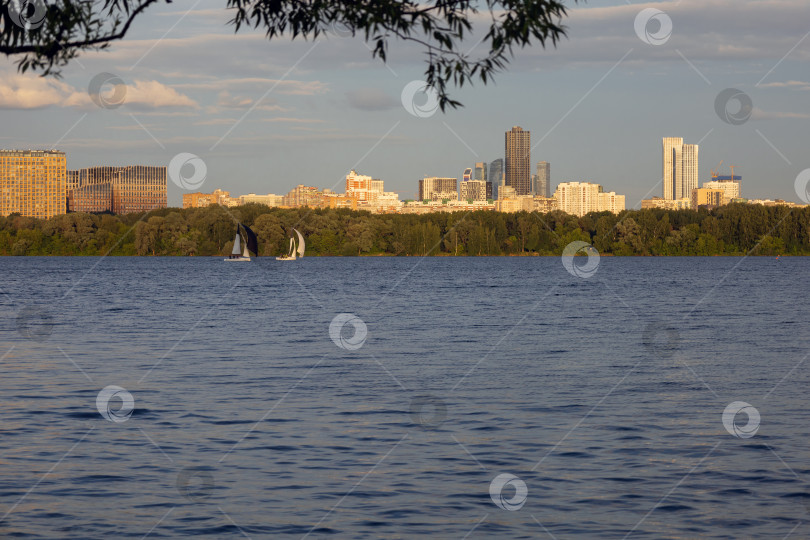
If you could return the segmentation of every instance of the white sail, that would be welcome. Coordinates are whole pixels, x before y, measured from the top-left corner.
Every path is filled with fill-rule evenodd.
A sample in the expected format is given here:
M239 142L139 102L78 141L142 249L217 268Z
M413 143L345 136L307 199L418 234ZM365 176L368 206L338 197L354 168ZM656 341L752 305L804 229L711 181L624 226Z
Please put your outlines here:
M232 252L233 255L239 255L241 251L240 244L240 235L237 233L235 237Z
M296 232L299 239L298 248L297 250L298 256L302 257L304 256L305 248L305 243L304 238L302 235L297 229L292 229Z
M294 258L295 256L295 244L293 238L291 238L290 241L290 251L288 257Z
M248 258L250 257L247 245L245 245L242 255L244 257Z

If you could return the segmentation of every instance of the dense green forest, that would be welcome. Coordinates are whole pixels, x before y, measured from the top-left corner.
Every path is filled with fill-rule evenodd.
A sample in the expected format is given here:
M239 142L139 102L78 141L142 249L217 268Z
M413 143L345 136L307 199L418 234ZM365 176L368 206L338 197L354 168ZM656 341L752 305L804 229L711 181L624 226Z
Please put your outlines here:
M559 255L567 244L578 239L593 244L601 254L628 255L739 255L751 252L756 255L810 255L810 208L798 209L732 204L709 211L628 210L620 214L592 213L580 218L560 212L546 214L521 212L510 214L488 211L412 215L376 214L345 210L281 209L252 204L234 208L163 209L145 214L112 215L74 213L41 220L14 215L0 218L0 255L222 255L231 252L236 218L257 232L262 257L284 253L292 226L298 228L307 239L307 255Z

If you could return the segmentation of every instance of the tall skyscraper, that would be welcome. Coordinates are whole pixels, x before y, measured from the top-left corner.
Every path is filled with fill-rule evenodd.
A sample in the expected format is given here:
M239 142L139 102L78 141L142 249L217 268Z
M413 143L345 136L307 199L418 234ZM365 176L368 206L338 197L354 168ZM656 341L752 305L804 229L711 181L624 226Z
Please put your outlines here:
M683 138L666 137L662 139L662 178L663 190L662 195L664 199L671 200L681 197L675 197L675 179L677 175L676 164L680 162L680 152L683 145Z
M530 150L531 152L530 137L530 131L525 131L519 126L514 126L511 130L505 133L505 184L514 188L517 195L531 195Z
M66 157L64 152L53 150L0 150L0 215L5 216L17 212L24 216L46 219L66 212Z
M698 145L692 144L683 144L681 152L681 163L680 176L676 177L675 190L676 198L687 198L692 196L692 190L698 188L699 170L699 149Z
M662 170L663 198L668 200L690 198L692 190L698 188L699 166L699 145L683 144L683 138L667 137L662 139Z
M488 181L487 172L487 163L483 162L476 162L474 170L474 180Z
M503 185L503 158L498 158L490 163L489 174L489 180L492 185L492 198L497 199L498 197L498 190L501 185Z
M550 169L550 165L547 161L542 161L537 163L537 173L535 176L535 183L533 187L533 195L549 198L550 196L550 186L551 180Z

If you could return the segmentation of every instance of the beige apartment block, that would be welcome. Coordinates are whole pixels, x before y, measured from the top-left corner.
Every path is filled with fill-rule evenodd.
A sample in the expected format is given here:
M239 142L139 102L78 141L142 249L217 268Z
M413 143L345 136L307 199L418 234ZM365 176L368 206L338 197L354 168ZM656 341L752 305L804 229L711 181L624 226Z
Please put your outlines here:
M18 213L24 216L45 219L67 212L66 176L66 157L64 152L53 150L0 150L0 215L7 216L12 213Z

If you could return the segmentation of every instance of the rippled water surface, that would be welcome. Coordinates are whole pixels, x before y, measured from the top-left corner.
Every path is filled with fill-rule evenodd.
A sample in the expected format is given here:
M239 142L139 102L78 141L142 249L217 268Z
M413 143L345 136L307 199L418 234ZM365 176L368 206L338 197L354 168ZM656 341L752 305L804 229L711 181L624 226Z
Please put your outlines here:
M557 258L306 258L291 264L263 258L248 264L226 264L219 258L3 258L0 408L0 538L321 538L810 538L810 454L808 281L810 260L794 258L603 258L589 280L570 275ZM746 402L753 417L741 412L724 426L723 411L734 402Z

